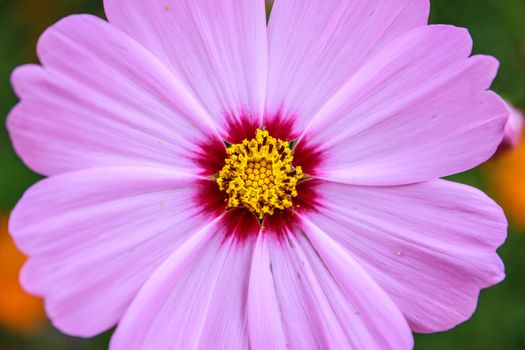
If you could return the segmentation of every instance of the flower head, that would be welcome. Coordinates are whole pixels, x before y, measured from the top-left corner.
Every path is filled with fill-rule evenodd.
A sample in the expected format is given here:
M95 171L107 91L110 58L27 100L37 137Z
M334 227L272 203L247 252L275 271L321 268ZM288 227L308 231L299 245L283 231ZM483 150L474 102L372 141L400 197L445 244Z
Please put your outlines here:
M513 149L508 149L505 153L501 154L495 159L488 163L485 173L489 181L490 188L498 202L502 205L511 222L521 227L525 227L525 142L518 142ZM519 138L523 139L523 133Z
M506 237L506 220L499 206L475 189L438 179L471 168L488 159L498 147L509 113L503 100L488 89L496 73L498 62L487 56L471 56L471 39L463 28L427 24L429 5L427 0L353 0L276 1L267 27L264 0L183 0L177 1L105 0L107 22L88 15L69 16L44 32L37 48L42 65L21 66L13 74L13 85L21 101L10 113L8 125L13 144L27 166L48 177L27 191L13 212L9 228L19 247L31 257L20 276L26 290L46 298L48 315L57 327L71 335L92 336L119 324L111 342L111 349L162 349L181 348L228 349L408 349L413 345L411 332L441 332L467 319L474 311L479 290L503 280L503 266L496 250Z
M507 123L505 127L504 134L502 142L500 146L500 150L511 149L517 148L521 140L524 128L524 124L525 120L523 114L517 109L509 104L510 113L509 111L510 116Z

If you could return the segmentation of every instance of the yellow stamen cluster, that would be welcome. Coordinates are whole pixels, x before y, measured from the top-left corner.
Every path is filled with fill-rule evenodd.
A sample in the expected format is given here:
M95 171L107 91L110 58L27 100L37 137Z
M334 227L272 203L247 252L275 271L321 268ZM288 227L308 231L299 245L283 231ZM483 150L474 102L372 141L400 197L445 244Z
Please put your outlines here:
M221 190L226 192L229 196L227 206L231 208L243 206L247 208L261 219L267 214L272 215L277 208L281 210L292 207L292 197L297 196L296 184L303 176L301 167L292 167L293 156L289 142L271 137L267 131L258 129L255 138L249 140L245 139L242 143L232 145L227 151L228 156L223 167L216 180Z

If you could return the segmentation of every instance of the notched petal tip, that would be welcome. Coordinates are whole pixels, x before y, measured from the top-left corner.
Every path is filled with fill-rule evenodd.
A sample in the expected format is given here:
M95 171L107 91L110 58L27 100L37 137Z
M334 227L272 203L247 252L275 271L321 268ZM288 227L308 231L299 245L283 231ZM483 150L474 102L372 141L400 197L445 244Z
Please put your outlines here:
M480 76L479 78L482 83L481 83L480 87L484 87L487 91L490 88L493 82L497 75L500 65L500 63L498 59L492 56L488 55L475 55L469 58L469 59L472 64L476 64L481 66L480 72Z
M41 61L44 56L44 53L53 49L52 47L49 47L48 42L50 37L56 35L61 32L65 32L65 33L77 31L80 26L95 24L106 21L96 16L88 14L74 14L62 18L44 30L37 41L36 48L37 55Z
M37 64L25 64L15 68L12 72L10 76L10 81L14 91L17 97L22 100L25 94L27 86L31 84L31 79L41 73L42 67Z
M473 45L473 39L468 28L447 24L432 24L427 26L419 27L415 30L427 31L427 35L431 37L436 37L443 36L447 37L447 40L454 40L462 43L463 52L467 54L467 58L472 53Z

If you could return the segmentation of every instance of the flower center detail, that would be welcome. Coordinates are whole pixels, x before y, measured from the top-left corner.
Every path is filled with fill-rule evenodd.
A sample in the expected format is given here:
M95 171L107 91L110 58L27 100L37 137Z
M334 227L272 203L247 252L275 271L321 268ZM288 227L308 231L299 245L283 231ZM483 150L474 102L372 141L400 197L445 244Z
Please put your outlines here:
M293 159L292 150L289 142L271 137L267 131L258 129L255 138L250 140L246 139L241 143L232 145L227 150L227 156L225 163L216 180L221 191L225 191L229 196L227 203L229 208L245 207L254 213L261 221L266 213L273 216L275 209L283 210L292 207L292 197L297 196L296 184L303 176L301 167L293 167L292 163Z

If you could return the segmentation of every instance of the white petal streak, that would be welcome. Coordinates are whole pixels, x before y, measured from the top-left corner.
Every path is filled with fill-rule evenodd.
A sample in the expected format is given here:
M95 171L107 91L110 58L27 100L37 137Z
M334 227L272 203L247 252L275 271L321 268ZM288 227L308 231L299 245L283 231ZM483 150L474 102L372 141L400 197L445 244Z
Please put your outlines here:
M299 231L292 233L287 240L271 241L270 258L276 293L280 307L284 327L286 342L289 349L309 349L313 348L332 349L342 348L349 349L409 349L412 344L412 337L406 322L390 299L386 295L366 274L359 265L351 259L327 244L315 246ZM324 255L327 251L341 259L326 261ZM340 265L335 264L340 260Z
M217 138L217 129L206 112L167 68L145 48L105 21L91 15L72 15L47 29L38 42L38 54L43 66L27 65L16 69L12 76L13 85L22 102L10 112L7 124L16 151L29 167L44 175L52 175L65 172L101 166L136 166L183 167L189 172L196 170L191 156L200 150L199 145L208 141L210 137Z
M27 191L12 212L9 225L11 233L20 249L30 257L21 274L22 284L27 291L45 298L47 312L54 325L67 334L86 337L93 336L114 326L121 317L143 284L163 261L196 231L207 223L208 218L200 214L200 210L194 203L196 192L193 184L198 178L170 170L139 168L97 168L53 176L38 183Z
M355 313L362 316L362 330L352 326L352 335L350 336L356 349L364 348L362 344L371 344L365 348L390 349L410 349L414 345L411 332L405 319L398 308L386 293L351 255L340 245L313 223L303 218L305 225L305 233L309 240L333 278L344 292L347 299L352 303ZM372 343L369 337L373 338Z
M251 349L255 350L278 349L283 350L287 348L281 316L274 283L270 258L270 254L271 244L267 241L273 239L265 234L260 234L255 247L250 275L248 302L248 319Z
M240 246L234 238L225 239L224 233L220 227L212 224L204 229L187 244L173 254L155 273L138 295L117 328L111 343L111 350L130 349L224 349L241 350L249 347L247 324L245 315L250 264L252 258L254 241Z
M152 52L179 77L207 109L210 114L225 128L228 115L238 117L242 114L252 114L254 118L262 117L267 75L267 46L265 0L189 0L167 1L135 0L104 0L104 7L110 23L120 28L141 43Z
M320 183L316 190L323 196L317 211L308 213L308 219L339 244L358 261L395 302L408 320L412 329L417 332L429 332L444 331L468 319L475 310L480 289L488 287L501 281L504 277L504 267L496 251L506 237L506 219L500 207L479 191L464 185L440 180L426 183L393 187L375 187L355 186L333 183Z
M415 27L426 25L429 11L429 0L276 0L270 18L268 31L269 41L269 73L267 107L269 115L279 112L286 117L296 117L299 131L303 129L318 110L374 53L400 35Z
M448 26L430 26L414 30L398 39L365 64L325 105L304 132L304 139L313 144L322 155L323 160L316 172L317 176L327 180L360 185L398 185L431 180L470 169L489 158L495 151L501 139L508 114L505 104L496 94L487 91L497 71L498 63L495 59L485 56L468 57L471 49L471 40L466 30Z

